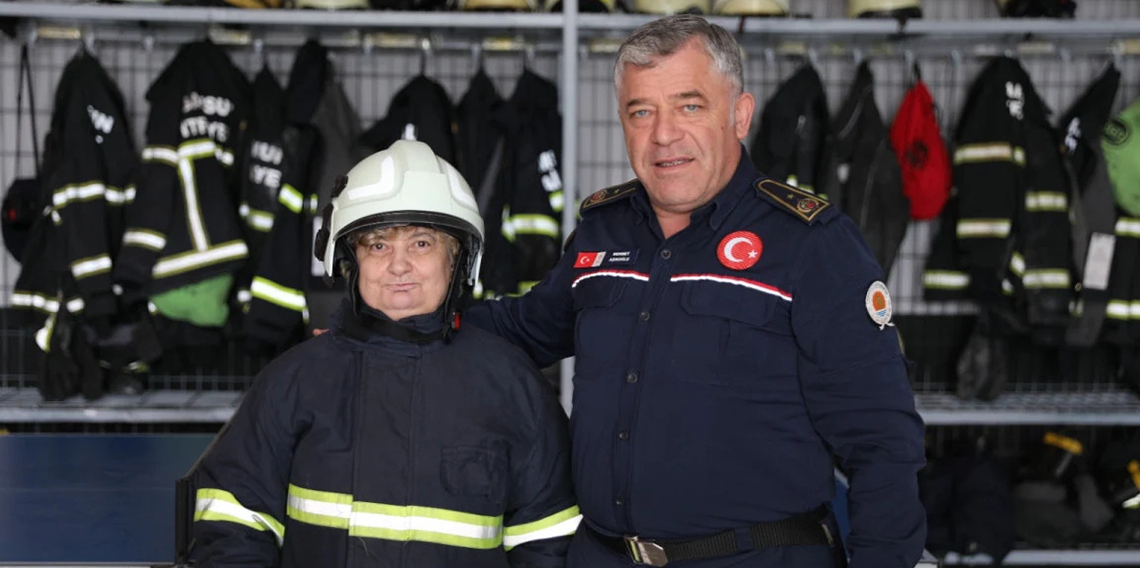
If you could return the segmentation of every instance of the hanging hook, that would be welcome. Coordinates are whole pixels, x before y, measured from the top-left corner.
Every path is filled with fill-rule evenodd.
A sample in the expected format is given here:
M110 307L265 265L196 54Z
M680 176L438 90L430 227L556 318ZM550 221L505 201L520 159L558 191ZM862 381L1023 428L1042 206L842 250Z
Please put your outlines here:
M818 68L818 55L817 50L813 47L808 48L807 54L808 60L812 66Z
M911 80L912 84L922 81L922 76L920 67L917 58L912 50L905 50L904 55L907 67L911 73Z
M852 57L853 64L857 67L864 61L864 53L861 48L855 47L857 48L853 48L851 53Z
M475 70L482 69L483 65L483 47L481 43L477 42L473 42L470 47L472 60L472 65Z
M269 68L268 54L264 45L264 38L258 37L253 39L252 44L255 56L260 57L262 68Z
M524 42L523 50L524 62L524 69L533 67L536 52L536 48L534 44L529 42Z
M82 34L83 47L88 53L93 55L95 51L95 37L94 30L89 27L82 30L81 36Z
M148 53L152 52L154 48L155 42L155 38L153 34L146 34L143 39L143 49Z
M431 49L431 43L429 38L427 36L420 38L420 67L419 71L420 75L426 75L426 69L428 56Z

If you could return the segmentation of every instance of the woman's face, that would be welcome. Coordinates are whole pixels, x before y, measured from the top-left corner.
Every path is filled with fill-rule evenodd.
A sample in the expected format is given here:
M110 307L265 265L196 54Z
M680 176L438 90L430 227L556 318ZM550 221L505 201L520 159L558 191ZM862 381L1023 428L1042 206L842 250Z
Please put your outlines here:
M365 303L394 320L435 312L443 302L447 293L453 264L452 243L453 237L431 228L411 225L385 228L369 232L358 240L355 248L359 269L359 292Z

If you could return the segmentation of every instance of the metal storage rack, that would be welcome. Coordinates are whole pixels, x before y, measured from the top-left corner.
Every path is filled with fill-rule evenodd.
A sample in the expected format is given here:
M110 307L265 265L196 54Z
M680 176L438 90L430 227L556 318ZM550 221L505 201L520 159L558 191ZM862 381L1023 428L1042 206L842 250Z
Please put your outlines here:
M558 55L556 65L564 124L562 174L565 194L574 198L629 177L607 78L618 39L652 17L622 14L578 14L572 1L562 14L346 12L327 12L0 1L0 17L75 28L78 41L93 30L104 40L149 50L157 33L194 35L218 26L243 29L240 41L255 49L299 43L298 33L320 32L366 51L380 42L374 32L430 36L452 52L483 45L488 36L524 37L524 44ZM951 2L928 2L927 7L950 19L913 20L902 24L892 21L843 19L835 0L799 0L816 8L817 19L747 19L716 17L709 19L738 33L746 53L746 82L760 105L799 59L817 61L828 80L828 96L834 103L847 85L836 77L861 58L892 62L874 69L895 87L904 81L903 64L919 58L931 73L926 77L949 115L945 125L953 124L963 91L977 68L970 58L1006 53L1026 55L1031 74L1047 76L1053 108L1069 103L1103 58L1125 59L1126 67L1122 98L1137 97L1140 45L1140 11L1130 3L1101 0L1100 18L1069 21L995 19L991 9L978 18L975 8L950 8ZM139 397L109 397L90 403L78 399L44 404L31 387L31 372L0 382L0 423L70 422L97 423L220 423L228 419L238 404L244 383L231 377L221 390L185 390L173 382ZM915 402L930 426L1057 425L1140 425L1140 399L1119 389L1099 387L1092 392L1027 391L1007 394L992 403L964 402L944 392L919 390ZM1075 550L1016 550L1004 562L1013 565L1137 565L1140 550ZM918 314L969 314L969 306L928 306L916 300L912 289L900 297L900 312ZM901 257L910 257L911 268L920 265L933 226L916 222ZM14 177L7 164L30 158L11 154L11 141L2 141L0 177ZM14 86L0 84L4 115L14 113ZM880 107L890 116L902 90L878 95ZM569 407L571 362L563 362L563 401ZM1049 66L1075 60L1080 68L1059 78ZM4 357L15 356L14 344L22 339L4 331ZM907 274L892 274L891 289L906 288ZM575 207L567 207L563 215L567 233L574 223ZM50 101L50 85L36 86L42 101ZM1098 7L1097 0L1085 0L1081 10ZM0 291L6 298L11 282L3 282ZM414 44L402 53L415 58ZM959 0L955 3L982 3L987 0ZM11 57L0 64L13 66Z

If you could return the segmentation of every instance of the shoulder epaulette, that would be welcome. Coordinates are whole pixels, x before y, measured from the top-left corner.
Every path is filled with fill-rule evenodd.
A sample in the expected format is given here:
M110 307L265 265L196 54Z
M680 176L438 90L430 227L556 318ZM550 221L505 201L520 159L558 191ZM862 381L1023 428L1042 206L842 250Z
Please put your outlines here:
M770 179L764 179L756 182L755 186L759 194L767 199L779 208L799 218L809 225L829 217L823 213L833 207L830 202L810 192Z
M588 210L595 208L604 204L611 203L631 195L638 188L638 181L634 179L621 184L602 189L592 194L585 199L580 206L579 215L581 215Z

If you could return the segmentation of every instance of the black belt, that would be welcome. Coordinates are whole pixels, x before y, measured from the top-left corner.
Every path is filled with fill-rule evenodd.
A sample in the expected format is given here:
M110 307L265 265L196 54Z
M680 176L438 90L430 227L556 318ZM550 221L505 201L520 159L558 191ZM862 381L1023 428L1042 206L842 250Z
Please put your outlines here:
M634 536L614 537L601 534L585 523L581 524L593 538L620 555L629 557L635 564L660 567L672 562L727 556L748 550L780 546L819 545L836 546L827 524L829 513L825 505L814 510L778 521L760 523L747 528L751 547L741 547L735 529L708 536L691 539L667 540L647 540Z

